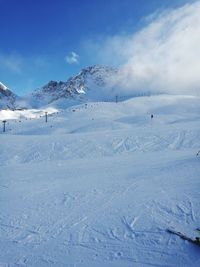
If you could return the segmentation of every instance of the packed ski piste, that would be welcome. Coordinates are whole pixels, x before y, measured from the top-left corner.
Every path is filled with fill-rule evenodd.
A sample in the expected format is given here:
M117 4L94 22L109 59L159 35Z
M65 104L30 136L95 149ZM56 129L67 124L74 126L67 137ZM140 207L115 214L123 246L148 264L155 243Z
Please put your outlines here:
M200 266L199 228L200 224L200 157L198 153L200 146L200 98L194 96L156 95L135 97L124 101L102 102L96 101L63 107L47 107L43 109L9 110L0 110L0 120L6 121L4 131L2 123L0 139L0 267L30 266L81 267L135 267L148 266L183 267Z

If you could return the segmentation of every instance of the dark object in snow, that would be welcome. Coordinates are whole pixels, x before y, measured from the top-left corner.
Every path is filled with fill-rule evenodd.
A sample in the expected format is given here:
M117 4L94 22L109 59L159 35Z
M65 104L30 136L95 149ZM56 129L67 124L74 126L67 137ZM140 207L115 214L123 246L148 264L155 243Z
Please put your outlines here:
M7 121L6 120L2 121L3 123L3 132L5 132L5 125Z
M151 119L153 119L153 114L151 114Z
M49 113L45 112L45 120L46 124L48 120L48 114Z
M173 229L167 229L167 232L174 234L178 236L184 240L188 240L187 241L196 245L200 246L200 238L198 237L197 237L194 239L190 237L187 236L187 235Z
M200 150L199 150L196 155L197 157L200 153Z

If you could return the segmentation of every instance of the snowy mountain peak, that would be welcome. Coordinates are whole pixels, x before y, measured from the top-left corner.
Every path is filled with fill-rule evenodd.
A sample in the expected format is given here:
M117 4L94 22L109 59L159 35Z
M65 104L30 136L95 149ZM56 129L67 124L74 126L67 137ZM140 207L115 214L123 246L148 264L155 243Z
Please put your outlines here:
M103 89L108 86L109 78L116 74L118 70L113 68L98 65L94 65L83 69L76 75L70 78L65 82L61 81L59 82L55 81L51 81L41 88L34 91L31 96L31 105L35 107L42 106L55 102L61 101L66 103L66 98L68 102L73 101L82 101L83 99L88 100L100 100L104 98Z
M4 91L8 90L8 87L4 85L4 84L0 82L0 90L4 90Z
M107 88L109 87L109 82L116 73L118 73L118 70L113 68L99 65L94 65L83 69L76 75L70 78L66 81L61 81L57 82L52 80L42 87L32 92L29 96L23 97L18 97L9 90L7 86L0 82L0 109L20 107L30 107L39 108L48 105L53 105L65 107L80 103L86 101L98 101L107 100L108 98Z
M103 87L107 85L108 83L109 77L114 75L114 74L118 72L118 70L113 68L99 65L95 65L93 66L92 66L82 69L79 74L73 77L68 80L69 85L74 86L74 87L79 94L80 91L86 93L87 89L90 89L91 82L93 86Z
M16 96L12 91L8 89L8 87L4 85L4 84L0 82L0 109L5 109L10 108L8 109L13 109L15 104Z

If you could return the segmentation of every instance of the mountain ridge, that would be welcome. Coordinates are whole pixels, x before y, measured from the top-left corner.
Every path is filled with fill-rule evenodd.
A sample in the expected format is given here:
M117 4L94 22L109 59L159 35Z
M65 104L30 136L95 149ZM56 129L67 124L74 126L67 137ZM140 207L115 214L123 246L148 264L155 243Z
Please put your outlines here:
M6 86L2 84L2 91L4 88L4 102L7 104L2 104L0 108L19 108L23 107L28 108L37 108L49 105L56 105L67 106L71 105L75 103L80 103L86 101L95 101L100 100L104 101L108 98L106 90L110 85L109 83L111 78L118 73L118 69L111 67L104 66L98 65L94 65L82 69L79 73L71 77L65 81L55 81L51 80L45 85L40 88L33 90L29 95L22 97L17 96L10 90ZM9 99L9 95L13 95L13 99Z
M88 100L100 100L103 96L103 89L109 86L109 78L115 74L116 74L118 70L110 67L103 66L95 65L82 69L78 74L71 77L65 82L61 81L57 82L58 81L51 81L42 87L33 91L31 95L31 101L32 101L31 105L33 106L37 103L39 103L39 106L43 104L47 105L55 102L61 100L66 101L66 99L71 102L75 101L80 102Z
M106 102L121 101L134 97L164 94L160 92L154 93L145 89L137 91L131 90L126 88L126 83L121 85L118 81L122 74L121 70L113 67L100 65L94 65L82 69L79 73L69 78L65 81L54 81L52 80L40 88L35 89L27 95L20 97L16 95L9 89L5 85L1 83L2 91L0 97L0 109L8 109L6 108L15 109L41 108L48 107L65 108L74 105L87 102L100 101Z

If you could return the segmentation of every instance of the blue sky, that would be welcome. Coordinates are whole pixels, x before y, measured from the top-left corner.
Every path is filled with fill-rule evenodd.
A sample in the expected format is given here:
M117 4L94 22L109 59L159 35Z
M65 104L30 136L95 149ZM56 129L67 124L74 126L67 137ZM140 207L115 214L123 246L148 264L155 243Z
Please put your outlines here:
M94 64L110 64L119 65L120 61L102 59L96 55L95 50L90 48L97 43L100 50L99 45L112 36L133 34L138 31L148 23L148 19L151 14L171 8L175 8L193 1L181 0L93 0L0 0L0 11L1 15L0 24L0 81L4 83L16 93L22 95L45 84L50 80L67 80L67 78L76 73L82 68Z

